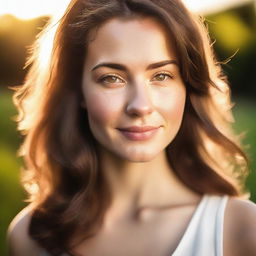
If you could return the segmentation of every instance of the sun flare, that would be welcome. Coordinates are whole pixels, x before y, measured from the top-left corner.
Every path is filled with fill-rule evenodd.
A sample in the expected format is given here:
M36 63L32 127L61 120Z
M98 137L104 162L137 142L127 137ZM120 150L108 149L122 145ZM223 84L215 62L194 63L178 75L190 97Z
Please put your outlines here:
M0 15L9 14L16 16L17 18L24 19L30 19L42 16L50 15L54 15L60 13L67 5L70 1L71 0L45 0L41 1L37 0L9 0L7 1L1 1L0 4Z
M30 19L35 18L40 16L44 16L48 15L53 16L57 15L62 12L71 0L42 0L44 1L36 0L7 0L5 1L0 1L0 15L6 14L10 14L15 16L21 19ZM243 4L249 2L253 2L253 0L242 0L244 1L238 0L213 0L215 1L209 0L183 0L186 6L193 11L198 13L205 14L218 11L235 5Z

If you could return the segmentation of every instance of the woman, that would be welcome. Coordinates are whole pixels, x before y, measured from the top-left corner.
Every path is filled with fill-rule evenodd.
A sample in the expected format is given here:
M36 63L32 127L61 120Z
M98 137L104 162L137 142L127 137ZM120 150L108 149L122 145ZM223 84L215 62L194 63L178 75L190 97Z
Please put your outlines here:
M11 255L99 255L103 256L148 255L202 256L209 255L256 255L255 239L256 235L256 204L238 197L249 197L242 186L247 172L247 160L230 126L231 119L228 85L219 65L214 59L206 32L197 18L190 14L179 0L73 0L57 26L50 61L42 66L40 60L42 49L35 46L30 69L24 85L15 92L14 100L20 112L19 128L26 137L20 153L25 159L24 186L29 191L31 204L14 219L9 228L9 242Z

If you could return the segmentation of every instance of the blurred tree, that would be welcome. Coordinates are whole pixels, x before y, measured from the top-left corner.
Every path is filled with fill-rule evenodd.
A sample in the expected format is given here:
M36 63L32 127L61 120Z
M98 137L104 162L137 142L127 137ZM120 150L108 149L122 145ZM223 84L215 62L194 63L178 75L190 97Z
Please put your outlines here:
M207 22L212 40L216 41L214 45L219 61L224 61L231 59L229 63L223 65L223 69L228 76L232 89L234 95L244 96L255 99L256 93L256 74L255 70L256 48L256 24L255 9L253 4L249 4L235 9L231 9L224 12L218 13L207 17Z
M48 19L47 17L42 17L37 19L29 20L20 20L10 15L4 15L0 17L0 86L6 86L20 84L23 80L26 72L27 71L23 69L27 55L28 48L32 43L35 39L37 33L39 33L46 23Z

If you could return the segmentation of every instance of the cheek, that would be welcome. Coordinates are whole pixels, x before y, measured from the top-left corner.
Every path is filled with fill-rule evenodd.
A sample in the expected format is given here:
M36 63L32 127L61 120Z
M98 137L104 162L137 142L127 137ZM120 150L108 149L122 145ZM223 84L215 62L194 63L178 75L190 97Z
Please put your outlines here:
M101 125L105 124L110 123L116 120L120 111L122 107L122 99L116 95L111 95L107 93L91 92L92 93L87 93L85 98L87 110L89 121L92 124Z
M178 124L181 122L183 115L185 103L186 96L186 92L184 88L183 87L176 90L173 90L165 91L165 93L161 93L158 98L158 102L157 104L159 107L159 111L161 111L167 120L168 122L168 120L172 122L172 125L176 123Z

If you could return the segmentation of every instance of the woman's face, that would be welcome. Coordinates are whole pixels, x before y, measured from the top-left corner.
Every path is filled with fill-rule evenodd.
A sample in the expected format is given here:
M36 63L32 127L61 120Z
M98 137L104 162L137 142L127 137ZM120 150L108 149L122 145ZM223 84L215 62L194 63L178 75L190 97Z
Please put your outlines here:
M168 144L173 140L180 127L183 115L186 94L184 84L181 78L176 54L168 39L162 26L152 18L141 18L126 20L115 18L105 23L99 28L88 46L84 69L82 89L90 127L93 134L103 150L121 159L136 162L146 162L163 153Z

